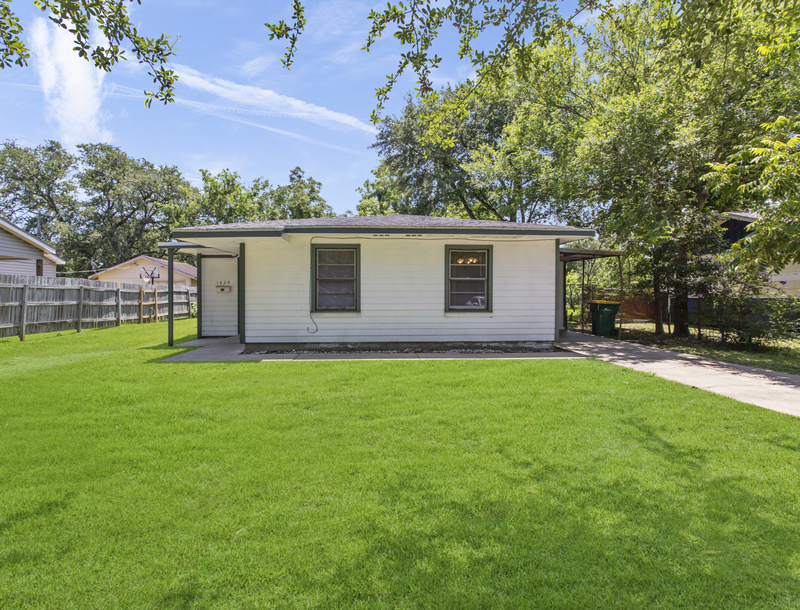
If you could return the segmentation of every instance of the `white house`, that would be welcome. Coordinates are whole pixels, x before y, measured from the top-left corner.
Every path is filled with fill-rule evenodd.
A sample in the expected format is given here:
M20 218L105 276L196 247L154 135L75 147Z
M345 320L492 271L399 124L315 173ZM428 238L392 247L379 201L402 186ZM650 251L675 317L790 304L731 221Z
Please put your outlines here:
M238 335L248 349L331 348L347 344L372 347L448 344L512 344L551 345L563 324L563 267L559 262L559 244L594 236L594 230L559 226L400 215L286 220L182 228L174 231L172 247L197 254L199 304L198 333L201 337Z
M140 255L116 265L99 271L88 277L88 279L121 283L147 285L167 285L168 264L166 260L145 255ZM197 283L197 270L195 266L187 263L174 262L174 278L173 285L181 287L194 287Z
M64 260L56 256L56 250L32 236L14 224L0 218L0 273L7 274L52 277L56 277L56 266L65 264Z

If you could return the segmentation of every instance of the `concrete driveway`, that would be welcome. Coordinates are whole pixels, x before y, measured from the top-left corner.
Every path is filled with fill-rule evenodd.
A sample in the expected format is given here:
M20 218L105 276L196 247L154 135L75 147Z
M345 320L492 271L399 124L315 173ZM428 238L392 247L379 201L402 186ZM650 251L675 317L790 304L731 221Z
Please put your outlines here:
M726 363L699 356L680 353L623 341L574 332L567 332L561 339L557 346L572 352L636 370L762 407L800 417L800 376L775 372L748 366Z

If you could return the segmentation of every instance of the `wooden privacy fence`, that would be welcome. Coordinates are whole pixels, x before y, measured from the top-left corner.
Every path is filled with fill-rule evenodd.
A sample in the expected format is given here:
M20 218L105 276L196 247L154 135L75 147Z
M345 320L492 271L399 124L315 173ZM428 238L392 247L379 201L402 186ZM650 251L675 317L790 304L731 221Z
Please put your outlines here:
M169 289L167 285L145 286L69 278L54 278L0 274L0 338L17 335L22 341L29 334L75 329L79 332L85 328L98 328L118 326L125 322L157 321L168 316ZM197 300L197 289L193 287L175 287L174 292L174 314L176 318L189 317Z

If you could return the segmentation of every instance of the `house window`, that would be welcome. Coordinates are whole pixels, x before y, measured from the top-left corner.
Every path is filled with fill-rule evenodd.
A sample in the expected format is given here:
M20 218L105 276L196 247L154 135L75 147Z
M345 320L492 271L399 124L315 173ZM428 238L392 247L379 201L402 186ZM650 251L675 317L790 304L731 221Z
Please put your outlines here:
M317 245L312 247L312 259L313 311L323 312L328 311L360 311L359 292L359 285L360 273L359 267L360 249L359 245Z
M44 263L43 259L36 259L36 276L40 277L44 275Z
M482 247L468 247L446 246L446 266L447 270L446 289L446 311L492 311L491 299L492 279L492 246Z

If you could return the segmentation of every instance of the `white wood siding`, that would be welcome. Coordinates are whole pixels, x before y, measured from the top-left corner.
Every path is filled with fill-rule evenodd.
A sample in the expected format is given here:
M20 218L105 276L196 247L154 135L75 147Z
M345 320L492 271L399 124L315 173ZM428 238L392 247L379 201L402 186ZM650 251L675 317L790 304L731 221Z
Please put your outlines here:
M202 337L221 337L237 335L238 329L237 258L203 258L201 270L202 275L201 290L202 310ZM218 292L217 288L218 282L230 282L225 286L230 286L230 292Z
M246 240L246 342L251 343L381 342L469 341L484 342L511 341L553 341L555 332L556 268L555 239L533 241L527 238L469 239L465 237L372 238L315 236L314 244L361 244L361 311L357 313L310 313L311 293L311 236L292 236L288 240L268 238ZM445 245L470 246L493 246L492 312L445 312Z
M51 261L47 259L44 259L43 268L43 277L56 277L56 264ZM34 271L35 274L35 268Z
M38 248L31 245L5 230L0 227L0 257L6 257L22 259L39 259L43 258L43 252ZM34 275L35 273L35 265L34 267Z
M36 260L31 259L23 260L8 260L0 259L0 273L18 275L25 275L36 276ZM43 259L43 277L56 277L56 264L47 259Z
M43 277L56 277L56 264L44 257L44 253L38 248L31 245L0 227L0 273L36 276L36 259L43 259Z
M778 273L774 274L770 276L770 281L775 282L787 282L781 285L781 289L791 294L800 296L800 264L795 264L793 263L788 265Z

